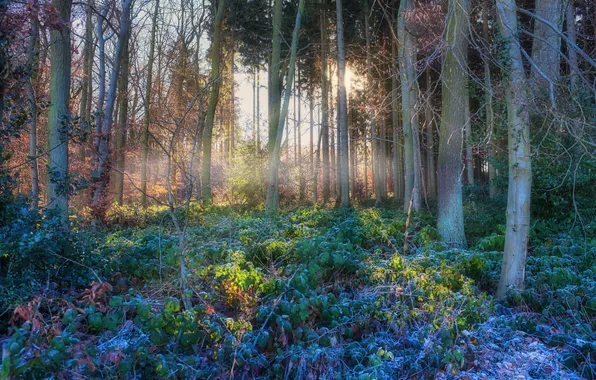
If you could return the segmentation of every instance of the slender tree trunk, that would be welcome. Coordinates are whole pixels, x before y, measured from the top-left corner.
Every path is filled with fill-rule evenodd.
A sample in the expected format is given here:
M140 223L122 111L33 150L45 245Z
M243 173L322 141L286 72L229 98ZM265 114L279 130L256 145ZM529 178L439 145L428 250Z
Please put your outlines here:
M225 0L218 0L217 5L217 9L214 22L214 29L211 50L211 89L205 124L203 139L202 182L202 197L204 203L208 204L212 203L211 172L212 139L215 116L217 108L221 83L220 70L222 27L225 6Z
M338 112L340 159L339 184L340 185L339 192L342 207L349 207L350 203L349 186L350 182L349 177L349 156L348 152L349 148L348 133L347 106L347 94L345 84L346 60L345 53L343 15L342 0L336 0L337 23L338 77Z
M31 32L28 44L28 55L27 64L28 74L26 83L26 87L30 110L29 127L30 131L29 140L29 154L31 174L31 208L36 209L39 203L39 177L37 153L37 119L38 115L37 102L37 98L34 84L37 80L39 64L38 58L37 43L39 36L39 21L35 16L31 18Z
M485 0L483 3L483 36L487 48L486 52L487 56L484 60L484 77L485 93L486 115L487 130L489 135L488 142L488 158L489 180L489 197L494 198L497 196L498 190L496 182L497 178L497 171L495 167L495 163L497 159L498 150L496 146L494 135L494 130L495 126L494 121L492 88L490 65L488 57L490 56L490 42L488 11L489 13L489 0Z
M396 201L404 199L404 191L401 141L400 136L400 119L398 81L399 70L398 66L397 45L397 41L392 41L392 69L393 69L391 82L392 108L392 123L393 143L394 147L393 154L394 176L394 194Z
M507 40L513 41L508 45L507 53L509 74L506 78L506 95L508 123L509 175L506 231L504 255L501 274L496 295L500 298L504 298L509 287L520 289L524 288L525 267L529 234L531 182L531 170L529 120L527 92L526 85L527 79L524 70L520 48L518 42L512 42L517 38L518 28L516 11L517 7L515 0L497 0L497 14L501 35Z
M65 27L59 28L52 28L50 35L51 40L50 45L51 68L50 75L50 104L48 118L48 198L47 209L55 213L66 229L67 228L68 216L68 192L69 188L68 181L68 138L66 130L63 126L63 122L68 122L69 111L68 106L70 95L71 59L70 23L72 0L54 0L52 3Z
M129 66L129 41L125 41L124 54L122 58L122 63L118 88L120 100L118 114L118 122L116 127L115 144L115 157L114 164L115 168L114 179L114 184L115 202L119 205L123 204L125 159L126 134L128 123L128 105L129 101L128 96Z
M472 133L470 111L469 93L467 83L465 89L461 96L463 96L464 106L465 132L465 156L466 164L465 162L467 185L474 185L474 161L472 144Z
M281 28L282 16L282 0L274 0L272 25L273 29L272 42L272 49L269 76L269 118L268 141L268 147L269 163L271 167L273 157L272 155L275 144L280 115L281 91L281 42L282 32Z
M131 10L132 0L125 0L120 17L120 29L118 39L116 45L107 98L106 106L100 132L96 164L94 172L93 195L91 206L95 223L104 219L107 202L105 191L108 183L111 163L110 160L110 139L117 93L117 88L122 60L130 32L131 24Z
M426 71L426 84L427 88L425 112L426 145L426 176L427 174L426 181L427 194L429 198L434 199L436 198L436 173L434 151L434 119L432 103L432 91L431 82L430 67L428 67Z
M555 82L559 79L560 73L560 50L561 38L559 34L549 26L540 21L535 18L533 33L535 37L532 44L532 59L536 66L532 68L531 76L532 84L536 96L543 96L545 92L548 92L549 86L548 81L542 76L545 75L550 81ZM536 0L536 8L535 13L555 26L559 32L563 22L563 1L559 0Z
M322 100L321 130L322 136L323 186L323 203L328 203L329 201L331 189L329 141L329 101L329 87L327 75L327 19L325 10L323 9L321 13L320 21L321 43L321 78Z
M298 88L297 92L298 108L297 115L298 113L297 128L298 139L297 144L298 158L299 180L299 199L302 201L306 198L306 182L304 176L303 168L302 151L301 114L301 95L299 87ZM300 80L297 82L300 83Z
M151 107L151 95L153 72L152 74L153 69L155 49L156 36L158 24L157 23L157 19L159 12L159 0L156 0L154 11L152 18L152 25L148 63L147 70L147 80L145 92L145 109L143 121L143 126L141 140L142 149L141 156L141 187L140 185L141 196L140 200L143 207L147 207L147 184L148 180L147 175L148 162L149 142L150 109Z
M92 94L93 53L93 29L92 16L91 1L89 1L86 8L85 37L83 52L83 74L80 106L79 111L80 123L85 130L88 130L90 125L90 109ZM84 142L81 142L79 146L79 158L82 162L85 160L86 151Z
M463 248L466 244L464 229L462 191L461 175L462 171L461 150L463 134L466 122L465 111L467 80L466 72L467 64L468 32L469 18L469 0L449 0L449 5L446 29L447 44L448 49L444 58L442 72L442 115L440 129L440 133L438 165L438 220L437 225L441 240L451 246Z
M316 187L314 187L316 180L317 173L315 172L314 163L314 102L313 98L312 89L309 89L309 116L310 126L309 130L310 140L309 163L309 173L312 173L313 177L313 193L316 193Z
M412 0L404 0L400 2L400 7L398 17L398 36L399 40L398 51L398 60L400 64L400 70L402 94L402 128L404 139L405 186L404 193L404 210L408 210L411 202L413 210L418 210L421 204L420 193L420 155L418 135L418 117L415 108L418 90L415 65L416 55L416 44L415 37L408 32L405 27L405 13L411 10L414 6Z
M256 87L257 85L256 96L256 133L257 139L256 141L257 151L260 157L261 146L261 142L260 119L260 70L261 69L257 68L257 79L256 77L257 82Z
M274 146L272 158L272 164L270 167L270 172L269 185L266 202L266 209L268 213L276 212L279 206L279 195L278 180L280 155L280 151L283 133L284 125L289 106L291 90L293 84L296 65L296 60L298 40L298 36L300 29L301 20L304 9L304 4L305 0L300 0L293 33L292 39L290 61L286 81L286 89L279 119L279 124L277 130L277 134Z
M577 38L576 25L576 15L575 4L573 0L569 0L566 9L566 19L567 37L573 44L577 44L576 42ZM578 61L578 55L576 50L568 45L567 50L568 51L570 83L572 87L577 89L581 73L580 73Z

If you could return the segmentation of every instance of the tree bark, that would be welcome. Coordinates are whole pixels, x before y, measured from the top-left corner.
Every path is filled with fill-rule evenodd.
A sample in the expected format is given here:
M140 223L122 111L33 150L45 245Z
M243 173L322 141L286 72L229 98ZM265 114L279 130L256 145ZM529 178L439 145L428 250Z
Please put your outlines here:
M322 144L323 186L323 203L329 203L331 188L330 163L329 140L329 101L329 94L327 72L327 47L328 43L327 38L327 19L325 10L323 9L321 13L320 22L321 44L321 74L322 106L321 123ZM321 1L322 7L324 7L324 3Z
M469 10L469 0L449 0L446 30L446 41L448 48L444 57L442 72L442 115L440 129L438 168L438 218L437 227L442 241L453 247L466 247L464 229L462 191L461 175L462 171L461 151L464 128L467 121L465 115L465 105L467 94L467 61Z
M525 267L529 234L531 183L531 168L528 102L526 84L527 79L524 70L519 42L515 41L518 30L515 0L496 0L500 32L505 39L513 41L508 45L507 54L509 65L509 74L506 78L506 95L508 122L509 175L505 247L502 268L496 296L503 299L511 286L518 289L524 288Z
M225 8L225 0L218 0L214 23L214 29L211 50L211 89L204 130L203 139L202 182L202 197L204 204L212 204L211 171L212 139L215 116L219 99L219 95L221 83L220 72L221 46L223 16Z
M397 41L392 41L392 59L393 65L392 82L392 120L393 142L394 147L393 154L394 176L394 194L396 201L403 200L404 196L404 191L402 157L402 148L400 136L400 111L398 83L399 70L398 66L397 47Z
M30 132L29 139L29 155L31 174L31 205L32 209L36 209L39 204L39 177L37 151L37 119L38 115L37 98L35 90L35 83L38 75L39 63L38 58L37 43L39 36L39 21L34 15L31 19L31 32L28 44L28 53L27 66L28 72L26 86L30 112L29 123L29 128Z
M427 196L432 199L436 199L436 172L434 152L434 125L435 127L432 102L432 91L431 82L430 67L428 67L426 71L426 93L425 118L426 140L426 184Z
M349 207L350 203L349 186L349 155L348 151L349 147L348 134L347 105L347 96L345 82L346 60L345 55L344 36L343 13L342 0L336 0L337 23L338 75L338 98L339 105L338 110L338 114L340 150L340 161L339 182L340 186L339 193L342 207Z
M488 141L488 158L489 180L489 197L494 198L497 196L498 190L496 182L497 178L497 171L494 165L497 159L498 150L495 141L494 134L495 130L493 106L493 100L491 75L489 58L490 54L490 46L489 21L488 17L489 9L489 0L485 0L483 3L483 36L487 49L484 61L484 82L485 88L486 120L487 128L489 136Z
M568 55L569 63L569 69L570 83L573 88L577 89L581 75L579 68L577 51L571 46L567 46ZM566 20L567 36L570 41L574 44L576 44L577 37L576 26L576 15L575 4L573 0L569 0L566 9Z
M50 83L50 104L48 118L48 196L47 209L54 213L63 225L67 229L68 215L69 177L68 164L69 160L68 151L68 137L64 123L68 123L68 106L70 95L71 59L70 23L72 0L54 0L52 4L58 13L63 24L61 28L53 28L50 33L50 54L51 60Z
M411 202L412 209L416 211L420 209L421 204L420 173L421 165L418 133L419 129L418 117L415 107L417 98L418 88L415 65L416 55L416 39L405 28L405 13L413 9L414 5L412 0L404 0L400 2L398 18L398 36L399 40L398 51L398 60L400 65L400 69L402 96L402 126L404 145L405 179L404 200L404 210L408 210Z
M128 105L129 101L128 96L129 66L129 40L125 42L124 52L118 86L120 100L118 114L118 122L116 127L115 142L115 157L114 164L115 168L114 179L114 184L115 202L119 205L123 204L125 159L126 134L128 123Z
M147 175L148 162L149 142L150 111L151 105L151 93L152 87L153 69L155 49L156 36L158 24L157 23L157 19L159 12L159 0L156 0L156 2L152 18L152 26L147 71L147 80L145 92L145 110L143 120L143 126L141 140L142 149L141 156L141 187L140 185L141 196L140 200L143 207L147 207L147 184L148 180Z
M558 81L560 74L560 51L561 37L557 32L539 20L535 18L533 33L535 37L532 44L532 59L537 67L532 67L531 77L533 89L536 95L542 96L544 91L549 88L548 80L554 82ZM536 15L548 21L560 31L563 23L563 1L559 0L536 0ZM543 73L547 79L542 76Z
M120 27L118 39L116 45L106 104L102 121L98 147L96 163L93 178L93 194L91 206L93 215L94 223L104 220L107 203L105 191L108 183L111 166L110 153L110 138L112 126L117 93L117 88L122 60L130 31L131 25L131 12L132 0L125 0L120 17Z
M291 89L293 84L296 65L296 60L298 40L298 36L300 29L301 20L304 9L304 4L305 0L300 0L292 37L290 61L286 81L286 89L279 119L279 123L277 129L277 135L275 140L270 169L269 184L266 202L266 209L268 213L273 213L277 211L279 206L279 184L278 177L279 173L280 151L283 134L284 125L288 111L290 101Z

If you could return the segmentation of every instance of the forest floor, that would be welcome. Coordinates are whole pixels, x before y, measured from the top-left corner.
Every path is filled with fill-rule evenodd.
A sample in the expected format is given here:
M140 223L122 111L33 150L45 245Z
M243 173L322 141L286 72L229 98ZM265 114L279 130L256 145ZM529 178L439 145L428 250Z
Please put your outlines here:
M2 287L3 308L13 311L2 316L3 346L2 377L107 378L356 378L565 379L596 377L596 242L559 235L540 240L534 236L527 269L527 288L498 304L492 297L499 274L503 240L502 228L481 209L466 210L466 226L471 248L464 250L449 249L439 242L431 215L406 215L386 209L361 208L346 211L304 207L270 218L261 212L191 205L190 209L173 214L184 232L180 234L167 211L157 208L142 212L132 207L115 208L108 216L109 227L101 232L80 226L57 248L57 235L45 230L20 245L25 252L51 252L55 280L18 289ZM28 262L32 274L39 261ZM181 285L181 262L186 275Z

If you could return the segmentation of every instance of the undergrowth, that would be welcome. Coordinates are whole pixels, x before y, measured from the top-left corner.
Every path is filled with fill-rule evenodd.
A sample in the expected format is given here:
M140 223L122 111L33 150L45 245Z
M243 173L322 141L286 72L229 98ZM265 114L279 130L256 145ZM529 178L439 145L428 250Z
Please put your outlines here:
M129 206L109 211L110 229L94 233L82 223L63 243L47 232L34 231L14 243L2 243L3 255L20 246L22 258L35 253L49 264L40 275L41 265L22 261L33 278L48 278L45 282L5 276L3 309L13 310L10 321L4 314L6 360L2 362L1 375L37 378L53 374L68 378L83 376L102 378L255 378L397 378L430 376L447 368L454 373L467 366L465 355L456 341L500 310L491 297L499 275L503 238L501 226L487 232L478 224L478 238L472 239L470 250L452 250L440 243L430 215L413 215L406 234L406 215L383 209L334 210L323 208L300 208L272 218L258 212L238 212L233 209L195 206L176 214L186 224L183 249L165 209L144 211ZM596 314L596 242L560 235L534 245L528 259L527 290L509 296L504 305L509 309L537 313L535 318L509 318L511 326L543 338L548 344L569 346L566 364L588 375L596 358L595 318ZM185 290L181 292L180 265L183 259L187 272ZM17 291L26 282L33 295ZM544 325L557 326L557 335L545 330ZM184 299L189 299L191 308L184 307Z

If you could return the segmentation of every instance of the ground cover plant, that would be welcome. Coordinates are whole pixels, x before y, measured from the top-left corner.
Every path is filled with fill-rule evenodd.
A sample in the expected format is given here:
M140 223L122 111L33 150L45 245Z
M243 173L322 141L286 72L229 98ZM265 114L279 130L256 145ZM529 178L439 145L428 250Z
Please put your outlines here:
M221 207L203 208L197 205L188 211L185 249L180 253L179 240L165 209L152 211L151 221L130 225L126 214L138 212L128 207L113 210L113 227L92 235L85 227L70 233L68 249L57 252L56 265L41 290L26 296L15 290L3 306L13 311L3 315L3 377L39 378L52 374L59 377L138 378L414 378L440 376L467 376L490 371L490 354L513 349L507 339L523 334L521 340L534 339L552 358L527 369L517 366L526 376L594 377L596 288L594 279L596 242L560 235L536 245L528 259L527 288L509 295L505 302L495 303L491 296L497 283L501 260L499 231L478 241L469 249L449 249L439 241L430 215L406 215L382 208L359 208L347 211L305 206L272 218L259 211L244 211ZM3 244L3 249L28 246L30 250L46 248L55 237L40 229L15 244ZM490 336L509 336L493 344L493 353L479 351ZM186 285L180 287L180 261L187 267ZM19 263L33 272L35 263Z

